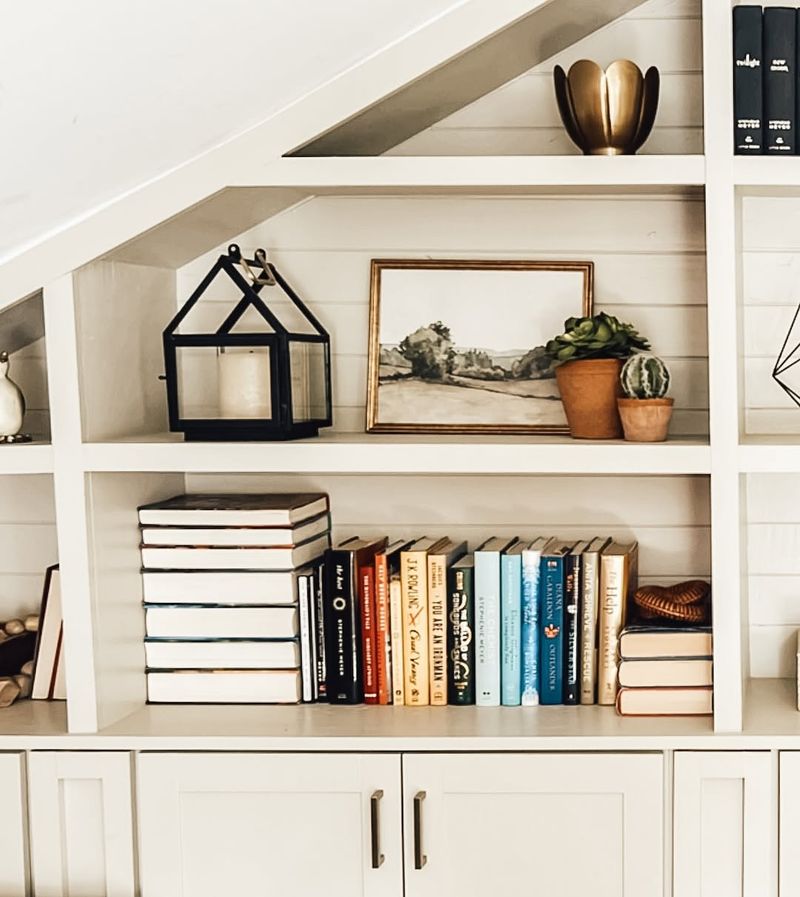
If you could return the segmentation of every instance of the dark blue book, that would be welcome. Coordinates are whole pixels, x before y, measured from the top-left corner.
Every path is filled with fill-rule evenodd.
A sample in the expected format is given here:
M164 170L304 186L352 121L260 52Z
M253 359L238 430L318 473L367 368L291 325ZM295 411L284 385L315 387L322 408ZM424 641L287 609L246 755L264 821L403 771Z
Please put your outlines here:
M765 150L768 154L795 155L796 73L796 41L797 15L794 7L767 7L763 14L763 57L764 133Z
M738 5L733 8L733 71L734 93L734 153L743 155L762 154L764 145L764 110L762 54L763 46L763 24L762 9L760 5Z
M572 549L574 543L550 542L542 555L541 568L541 584L540 695L540 703L544 705L563 704L564 643L564 622L565 558Z

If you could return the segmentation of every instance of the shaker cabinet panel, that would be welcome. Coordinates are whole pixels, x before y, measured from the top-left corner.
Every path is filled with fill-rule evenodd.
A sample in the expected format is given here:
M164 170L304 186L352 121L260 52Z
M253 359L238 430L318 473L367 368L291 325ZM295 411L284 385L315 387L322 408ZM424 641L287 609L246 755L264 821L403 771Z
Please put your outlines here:
M28 866L27 817L25 787L25 759L23 753L0 753L0 794L2 794L2 812L0 812L0 894L4 897L24 897L28 892Z
M777 844L776 839L777 812L772 755L768 752L732 751L728 752L679 752L675 754L674 780L674 897L719 897L726 894L741 897L776 897Z
M137 762L139 813L140 872L143 897L217 897L221 894L261 894L288 897L323 894L332 897L402 897L400 762L398 755L255 754L194 754L142 753Z
M800 843L800 752L781 752L780 764L779 830L780 834L779 857L779 892L781 896L800 894L800 851L797 847Z
M464 895L555 894L563 897L658 897L663 894L663 758L658 754L406 755L403 760L406 878L406 897L460 897Z
M132 897L136 893L131 758L127 752L87 752L32 752L29 757L29 801L33 890L37 897Z

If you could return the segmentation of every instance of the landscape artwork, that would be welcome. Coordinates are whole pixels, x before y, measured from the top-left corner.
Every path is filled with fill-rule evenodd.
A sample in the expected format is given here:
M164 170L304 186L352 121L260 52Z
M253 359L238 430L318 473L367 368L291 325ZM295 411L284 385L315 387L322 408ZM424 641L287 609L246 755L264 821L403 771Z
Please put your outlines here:
M544 345L562 330L567 317L592 315L593 264L588 262L414 260L372 260L367 418L368 432L546 433L568 432L553 365L546 356Z

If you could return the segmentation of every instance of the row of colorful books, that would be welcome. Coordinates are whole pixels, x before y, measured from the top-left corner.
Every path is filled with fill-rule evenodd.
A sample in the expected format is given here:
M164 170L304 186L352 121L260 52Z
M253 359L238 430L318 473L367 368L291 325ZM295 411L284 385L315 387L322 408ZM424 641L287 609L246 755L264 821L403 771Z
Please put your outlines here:
M469 553L465 542L426 538L387 545L387 540L349 540L326 552L322 579L326 653L326 694L331 703L476 704L480 706L595 703L614 704L616 698L618 642L628 593L636 586L637 543L617 544L606 538L571 543L544 537L533 540L491 538Z

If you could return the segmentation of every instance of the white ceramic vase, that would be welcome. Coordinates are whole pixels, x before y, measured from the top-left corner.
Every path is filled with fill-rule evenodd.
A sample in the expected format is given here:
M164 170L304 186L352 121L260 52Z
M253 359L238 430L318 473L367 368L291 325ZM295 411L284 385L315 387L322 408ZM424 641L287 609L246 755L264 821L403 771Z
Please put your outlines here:
M9 357L7 352L3 351L0 355L0 438L16 436L22 429L25 411L25 403L23 395L18 386L8 377L9 365Z

